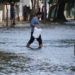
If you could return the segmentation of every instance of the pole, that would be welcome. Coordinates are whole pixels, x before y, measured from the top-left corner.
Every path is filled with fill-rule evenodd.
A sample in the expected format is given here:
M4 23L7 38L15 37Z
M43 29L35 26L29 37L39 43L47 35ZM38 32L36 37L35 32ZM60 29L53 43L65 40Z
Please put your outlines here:
M7 2L6 5L6 27L8 27L8 11Z
M46 24L46 12L47 12L46 8L47 4L46 6L46 0L44 0L44 21Z

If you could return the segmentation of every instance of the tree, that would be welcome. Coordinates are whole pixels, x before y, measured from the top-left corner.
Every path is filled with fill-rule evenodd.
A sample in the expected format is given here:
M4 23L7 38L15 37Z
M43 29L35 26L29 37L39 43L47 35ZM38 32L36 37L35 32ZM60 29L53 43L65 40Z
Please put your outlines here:
M49 0L48 4L49 2L49 5L53 3L53 0Z
M15 6L14 8L15 4L13 3L11 3L10 6L10 13L11 23L11 27L14 27L15 23Z
M4 3L3 2L3 0L0 0L0 4Z
M5 2L10 3L14 2L15 3L21 1L19 0L5 0L1 1L4 3Z
M39 10L39 0L31 0L32 6L31 16L30 19L35 15L35 12L36 14Z
M75 0L70 0L68 1L67 2L67 6L66 7L67 13L68 15L66 16L70 16L72 8L75 10Z
M55 1L54 0L50 0L49 3L50 4L52 5L50 8L51 11L48 13L52 13L50 14L54 13L53 21L59 21L64 22L62 21L67 21L64 15L65 6L67 3L67 8L69 6L71 9L74 5L74 0L56 0L56 4L54 5L51 4L51 2L54 3L51 1ZM55 11L53 13L52 11L55 9ZM70 10L70 9L69 8L69 10ZM50 18L50 17L49 16L49 18Z
M48 20L50 20L52 12L52 11L55 7L54 3L53 5L53 0L49 0L48 5L49 3L49 11L48 16Z
M32 15L36 14L35 13L35 10L36 0L31 0L32 6Z
M57 5L57 16L55 20L60 21L66 21L66 19L64 15L65 4L66 4L65 0L58 0Z

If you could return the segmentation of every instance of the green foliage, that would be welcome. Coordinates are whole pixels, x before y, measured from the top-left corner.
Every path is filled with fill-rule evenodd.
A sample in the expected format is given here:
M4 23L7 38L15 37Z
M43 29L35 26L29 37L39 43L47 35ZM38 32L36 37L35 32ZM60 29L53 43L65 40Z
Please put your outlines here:
M5 2L10 3L14 2L15 3L21 1L19 0L0 0L0 4Z
M7 0L7 2L12 3L10 2L14 2L15 3L21 1L19 0Z
M72 8L74 7L75 0L71 0L67 1L69 7Z
M53 3L53 0L49 0L48 4L49 2L49 4Z
M4 0L0 0L0 5L3 1Z

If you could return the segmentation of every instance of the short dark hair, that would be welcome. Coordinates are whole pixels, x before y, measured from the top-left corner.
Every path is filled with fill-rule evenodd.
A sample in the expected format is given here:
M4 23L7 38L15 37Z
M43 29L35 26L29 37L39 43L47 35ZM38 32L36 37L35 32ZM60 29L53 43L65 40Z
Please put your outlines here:
M37 12L36 15L36 16L41 15L41 12Z

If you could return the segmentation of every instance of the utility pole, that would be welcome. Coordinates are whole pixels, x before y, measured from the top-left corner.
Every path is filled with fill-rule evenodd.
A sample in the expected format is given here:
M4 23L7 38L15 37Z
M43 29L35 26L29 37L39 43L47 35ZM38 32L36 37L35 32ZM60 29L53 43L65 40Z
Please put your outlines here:
M47 12L46 8L47 4L46 5L46 0L44 0L44 21L46 24L46 16Z
M8 7L6 2L6 27L8 27Z

